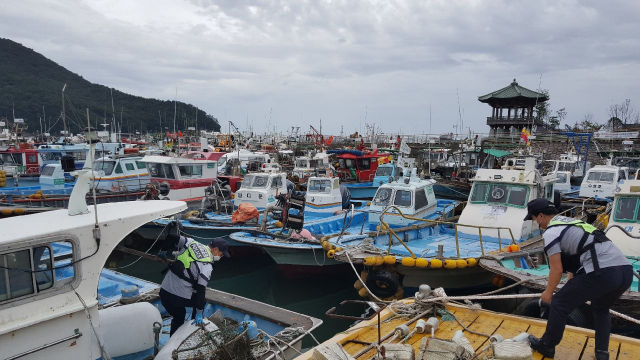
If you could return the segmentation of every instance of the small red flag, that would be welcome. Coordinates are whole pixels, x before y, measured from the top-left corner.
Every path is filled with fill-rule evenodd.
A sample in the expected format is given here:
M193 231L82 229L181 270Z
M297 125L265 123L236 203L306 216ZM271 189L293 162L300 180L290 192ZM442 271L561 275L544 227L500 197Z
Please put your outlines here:
M183 136L183 135L181 131L178 131L178 135L181 139Z

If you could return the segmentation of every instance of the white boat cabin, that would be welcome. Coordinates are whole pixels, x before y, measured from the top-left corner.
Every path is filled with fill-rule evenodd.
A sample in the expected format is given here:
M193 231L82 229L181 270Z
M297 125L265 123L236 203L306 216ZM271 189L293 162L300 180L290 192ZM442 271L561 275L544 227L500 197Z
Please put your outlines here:
M168 200L175 200L192 201L201 199L205 194L204 190L210 185L213 180L217 178L217 166L216 161L180 157L158 156L145 156L140 161L144 163L150 176L150 181L157 181L160 183L165 183L170 186L170 190L167 196Z
M235 194L234 201L234 209L243 203L249 203L253 205L260 211L264 210L268 205L275 204L277 195L287 192L286 173L252 173L244 176L241 186Z
M571 172L567 171L558 171L553 173L557 178L555 185L555 190L559 191L563 194L568 194L574 192L574 189L572 189L571 181L572 175L571 177Z
M609 220L606 232L607 237L627 256L636 258L640 256L640 239L633 238L626 234L622 229L634 236L640 236L640 180L628 180L620 183L619 187L620 191L615 193L612 211Z
M301 181L301 182L305 182L316 170L323 169L330 166L329 154L322 152L310 156L302 157L298 157L295 159L294 168L292 172L293 175L298 177Z
M150 182L150 177L145 163L141 161L143 156L115 156L97 159L94 163L93 167L95 178L96 190L104 192L115 192L138 191L144 189L146 185Z
M307 184L306 200L305 209L305 214L313 215L332 214L343 209L343 199L340 189L339 178L335 177L309 177Z
M417 175L417 169L414 168L410 173L389 183L383 184L378 188L370 206L370 211L369 222L370 230L375 230L380 223L380 215L385 208L392 205L397 207L401 210L402 214L420 218L426 218L436 212L437 208L437 200L434 193L433 185L437 182L431 179L426 180L420 179ZM390 209L385 215L385 222L392 227L403 227L415 221L403 217L394 209Z
M458 224L477 226L505 228L500 230L485 228L481 229L483 237L501 238L503 244L507 244L512 240L508 228L512 230L513 238L517 241L527 239L539 233L538 225L530 220L524 221L527 211L527 203L531 200L538 198L544 198L554 202L554 185L556 177L552 175L542 176L535 168L535 159L527 158L523 169L506 166L501 169L479 169L473 179L473 185L468 202L459 219ZM468 235L478 236L479 231L476 227L462 226L458 225L458 231Z
M583 180L580 189L579 196L582 197L600 199L613 199L614 193L620 181L627 180L629 179L629 169L626 167L620 167L609 165L597 165L588 170L586 175Z

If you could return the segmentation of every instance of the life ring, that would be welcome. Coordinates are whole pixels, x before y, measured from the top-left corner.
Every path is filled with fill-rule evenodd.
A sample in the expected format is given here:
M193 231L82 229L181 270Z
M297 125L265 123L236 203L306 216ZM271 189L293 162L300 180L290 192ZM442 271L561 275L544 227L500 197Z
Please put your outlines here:
M388 271L382 270L384 271L371 272L369 273L365 282L368 289L375 295L381 298L385 298L390 297L395 295L398 290L399 286L399 281L397 276Z

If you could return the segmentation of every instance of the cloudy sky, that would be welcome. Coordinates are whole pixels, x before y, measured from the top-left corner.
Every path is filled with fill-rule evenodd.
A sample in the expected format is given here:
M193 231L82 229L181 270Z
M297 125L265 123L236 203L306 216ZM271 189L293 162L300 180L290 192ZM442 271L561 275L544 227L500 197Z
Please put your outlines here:
M593 113L595 120L606 121L610 104L629 98L638 110L640 104L640 2L636 0L532 1L451 0L433 1L351 0L269 1L229 0L3 0L0 4L0 36L17 41L91 81L144 97L173 99L177 88L178 100L193 104L222 120L232 120L241 128L251 123L256 131L266 131L267 124L281 132L300 125L302 132L322 121L324 133L351 133L373 123L385 133L451 133L460 122L458 99L466 131L488 132L485 118L491 114L490 107L477 101L477 97L508 85L515 77L522 87L549 89L552 109L566 108L568 124L582 120L586 113Z

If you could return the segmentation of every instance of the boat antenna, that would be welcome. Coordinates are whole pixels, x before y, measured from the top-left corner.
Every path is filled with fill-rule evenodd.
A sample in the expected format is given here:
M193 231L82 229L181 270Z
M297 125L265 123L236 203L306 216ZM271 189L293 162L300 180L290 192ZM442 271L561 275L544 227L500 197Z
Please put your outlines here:
M95 151L94 139L88 136L90 147L89 151L91 163L92 188L93 202L94 207L95 225L95 229L99 229L98 217L97 212L97 206L96 195L95 180L94 169ZM87 107L87 119L88 131L91 131L89 110ZM98 237L99 239L99 234Z

